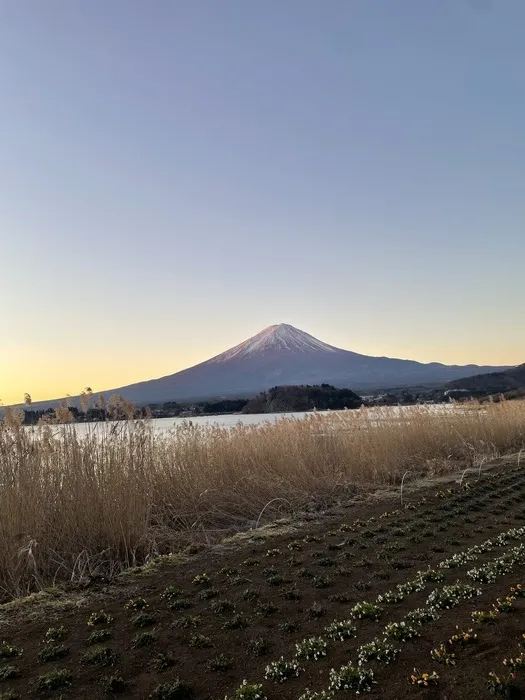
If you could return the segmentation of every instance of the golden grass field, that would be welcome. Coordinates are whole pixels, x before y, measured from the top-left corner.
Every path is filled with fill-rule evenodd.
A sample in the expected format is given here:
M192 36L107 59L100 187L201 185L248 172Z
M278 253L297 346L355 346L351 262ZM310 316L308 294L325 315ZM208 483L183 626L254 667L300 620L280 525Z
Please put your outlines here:
M525 448L525 402L503 402L496 404L469 404L451 411L419 406L399 411L390 408L314 414L303 420L281 420L277 424L226 429L187 424L167 433L155 432L147 422L108 423L81 434L70 424L23 427L7 413L0 425L0 598L13 598L58 582L73 581L94 574L113 574L196 541L215 541L229 534L256 525L263 510L262 523L282 512L296 512L314 506L319 509L344 500L359 490L398 485L408 470L407 480L476 467L489 459Z

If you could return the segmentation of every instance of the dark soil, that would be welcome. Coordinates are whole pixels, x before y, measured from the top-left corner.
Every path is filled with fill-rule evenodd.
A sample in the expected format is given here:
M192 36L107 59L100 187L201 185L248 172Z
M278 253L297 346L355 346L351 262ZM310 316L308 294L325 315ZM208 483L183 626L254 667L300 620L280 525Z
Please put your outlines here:
M357 647L381 636L386 623L401 620L409 611L424 606L430 590L458 580L468 582L465 571L488 561L517 545L516 541L453 569L438 569L438 562L510 529L525 525L525 472L509 462L469 480L467 489L454 482L412 491L400 509L399 496L347 505L308 522L282 522L210 548L190 551L182 563L176 556L108 582L92 582L84 589L70 589L0 607L0 638L24 651L20 656L0 659L0 671L13 665L21 677L0 680L0 694L11 692L21 697L100 698L119 693L122 697L147 698L160 686L179 679L189 686L194 700L220 700L232 695L243 680L262 684L267 699L297 700L307 687L314 690L328 689L328 672L352 661L357 664ZM512 612L499 614L493 624L481 625L471 621L472 610L489 610L496 599L509 595L511 586L525 582L524 568L498 578L497 583L479 584L483 594L444 612L438 620L417 628L421 636L401 644L400 656L388 666L371 662L377 682L369 696L389 700L424 697L452 700L489 697L487 681L491 669L501 676L508 672L502 661L525 651L525 598L515 598ZM428 583L425 590L408 595L399 603L386 605L379 621L355 620L357 638L329 642L326 658L302 661L300 676L279 684L264 678L266 665L274 660L294 658L296 643L311 636L324 636L326 624L351 617L350 608L359 601L375 602L377 596L415 577L417 571L430 568L443 572L443 583ZM429 652L454 634L457 627L476 631L478 642L457 651L457 665L444 666L433 661ZM71 674L70 684L50 691L39 690L38 679L54 669L65 669ZM49 627L65 627L65 638L55 644L64 646L51 661L44 638ZM439 673L437 686L416 688L408 680L414 670ZM110 636L99 645L107 649L85 656L95 648L87 642L91 634L99 630L109 630ZM511 697L525 697L525 670L517 672ZM111 622L87 625L91 614L102 609L112 617ZM335 697L353 696L353 691L335 693ZM134 610L125 607L130 599L136 601ZM184 693L170 696L184 700Z

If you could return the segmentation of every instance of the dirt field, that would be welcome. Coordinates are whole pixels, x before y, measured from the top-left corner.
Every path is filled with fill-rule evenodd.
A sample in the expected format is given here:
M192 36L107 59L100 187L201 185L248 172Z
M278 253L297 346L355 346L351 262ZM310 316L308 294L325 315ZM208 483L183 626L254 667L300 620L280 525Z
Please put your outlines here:
M221 700L228 698L283 700L330 698L342 665L350 664L374 675L361 677L372 682L370 696L387 700L422 697L452 700L489 697L489 672L494 671L507 686L498 691L502 698L525 695L525 654L512 680L503 661L525 653L525 599L515 587L525 582L525 469L514 460L500 460L498 465L460 483L450 481L405 492L403 508L398 494L349 504L335 512L293 523L282 522L216 546L169 559L110 581L91 581L83 588L55 591L0 608L0 700L19 697L96 698L118 693L123 697ZM436 672L439 678L428 686L413 685L409 679L415 668L421 673ZM253 693L236 691L244 680L263 686ZM364 610L377 619L362 619L356 604L373 603ZM353 696L356 689L333 690L333 697ZM369 658L374 650L363 646L376 639L379 658ZM490 613L480 620L472 618L472 611ZM272 675L292 676L278 683ZM468 636L449 642L453 634ZM394 658L386 665L381 654ZM274 667L281 658L287 663Z

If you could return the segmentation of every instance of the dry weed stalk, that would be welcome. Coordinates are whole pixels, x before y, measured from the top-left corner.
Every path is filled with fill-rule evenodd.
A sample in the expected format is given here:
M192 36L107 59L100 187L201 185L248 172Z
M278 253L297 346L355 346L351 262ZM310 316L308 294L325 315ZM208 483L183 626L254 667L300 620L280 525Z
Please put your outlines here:
M312 502L335 503L358 486L400 485L404 473L432 476L481 464L483 459L525 449L525 402L504 402L485 405L482 410L449 410L421 407L405 409L364 409L311 416L304 420L281 419L276 425L240 426L230 429L182 424L168 433L155 432L147 421L131 421L136 409L118 397L106 405L113 415L127 420L74 428L67 404L57 409L61 425L45 424L29 429L23 427L21 411L6 411L0 425L0 590L12 597L59 580L73 579L90 572L111 572L148 561L152 556L169 553L194 540L214 541L221 536L252 525L264 511L265 519L285 507L291 512Z

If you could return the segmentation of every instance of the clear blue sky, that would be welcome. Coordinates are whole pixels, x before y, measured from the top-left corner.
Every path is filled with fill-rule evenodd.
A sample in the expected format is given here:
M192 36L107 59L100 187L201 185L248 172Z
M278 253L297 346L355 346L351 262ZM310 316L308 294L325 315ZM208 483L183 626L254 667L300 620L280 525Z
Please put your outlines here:
M0 4L0 224L0 396L6 403L29 391L37 398L77 392L89 383L96 390L172 372L217 353L272 323L289 322L329 342L358 352L452 362L516 363L525 361L525 330L520 311L525 294L525 2L518 0L216 0L4 0Z

